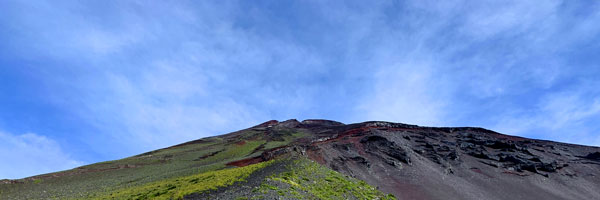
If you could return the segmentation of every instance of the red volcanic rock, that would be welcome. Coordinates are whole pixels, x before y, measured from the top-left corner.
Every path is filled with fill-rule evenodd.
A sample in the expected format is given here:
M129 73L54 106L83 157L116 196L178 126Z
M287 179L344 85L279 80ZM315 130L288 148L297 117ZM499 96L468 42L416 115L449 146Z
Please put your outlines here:
M269 120L269 121L262 123L251 128L267 127L269 127L275 125L279 123L279 121L275 120Z
M472 127L424 127L406 124L383 122L368 122L346 125L342 123L328 120L305 120L299 123L295 120L290 120L277 124L267 123L272 125L264 131L275 137L282 126L288 131L300 131L312 134L307 138L302 138L284 148L267 150L260 156L229 163L229 165L243 166L291 153L305 156L334 170L356 178L361 179L387 193L392 193L399 199L596 199L600 199L600 148L529 139L501 134L487 129Z
M265 161L260 157L252 157L254 158L249 158L232 162L225 164L228 166L234 166L241 167L253 164L259 163L263 161Z

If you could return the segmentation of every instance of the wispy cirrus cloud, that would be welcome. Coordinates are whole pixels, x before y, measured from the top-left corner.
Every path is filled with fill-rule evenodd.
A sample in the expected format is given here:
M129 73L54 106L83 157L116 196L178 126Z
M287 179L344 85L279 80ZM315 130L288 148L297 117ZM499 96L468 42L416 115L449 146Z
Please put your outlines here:
M600 90L596 89L594 85L599 84L592 82L583 82L574 89L551 93L544 95L536 105L525 109L514 109L508 110L498 116L499 120L497 125L493 128L502 132L509 133L515 133L529 137L542 138L566 142L593 145L598 145L600 142L599 127L592 124L600 118Z
M119 158L190 140L245 128L269 119L308 118L325 118L347 122L382 120L437 126L480 126L511 134L587 144L598 145L597 90L600 61L594 53L600 49L600 4L553 0L544 2L504 1L473 2L469 1L401 1L377 3L357 1L284 3L276 2L200 2L186 1L154 3L117 1L100 3L55 1L51 2L2 2L0 16L0 82L0 104L0 118L0 128L12 132L37 132L56 139L56 144L79 160L90 162Z
M122 9L115 9L111 6L99 8L116 12L115 16L101 13L92 16L82 12L61 12L58 17L45 16L47 10L87 10L91 4L51 5L36 7L42 12L32 12L33 17L48 21L74 19L75 23L61 23L57 29L50 29L48 34L53 35L52 39L32 36L38 50L51 52L48 56L62 61L65 66L52 66L60 71L74 73L74 77L60 75L55 77L40 77L61 92L51 95L51 103L83 119L94 130L76 135L96 151L103 151L108 154L124 156L195 139L245 128L270 118L274 115L297 117L289 114L304 110L319 85L298 85L306 79L316 79L326 73L321 56L311 51L299 43L286 41L282 38L261 36L234 23L237 6L225 4L211 5L182 3L165 5L169 9L155 8L162 11L160 17L154 16L154 5L139 3L123 3ZM27 23L28 29L41 30L47 27L40 23ZM114 151L104 149L104 143L109 141L119 145ZM147 7L148 10L129 12L135 6ZM214 7L221 7L224 11L217 11Z
M515 2L506 4L501 2L467 3L457 1L429 4L414 1L402 2L399 8L406 14L379 16L369 19L380 24L365 35L377 35L380 43L372 48L376 52L370 63L376 73L371 73L371 89L364 95L356 110L363 115L362 119L380 119L430 125L455 126L483 126L506 133L538 138L548 137L554 140L593 145L598 145L598 126L591 123L596 117L596 103L598 95L593 86L599 84L591 74L597 74L596 64L580 62L591 58L582 57L575 61L572 56L585 52L575 53L577 48L592 40L590 36L599 34L598 30L589 27L598 16L598 9L587 9L564 1L534 2ZM399 20L405 29L394 29Z

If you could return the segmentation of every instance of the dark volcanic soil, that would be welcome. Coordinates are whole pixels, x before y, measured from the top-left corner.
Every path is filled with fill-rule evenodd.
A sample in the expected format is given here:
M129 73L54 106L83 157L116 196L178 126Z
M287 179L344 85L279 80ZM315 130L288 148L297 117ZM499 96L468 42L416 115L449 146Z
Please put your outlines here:
M222 188L212 191L198 194L198 193L190 195L184 197L184 199L189 200L219 199L228 200L235 199L241 197L249 197L254 195L253 189L254 190L259 187L265 178L273 174L284 172L286 170L285 166L289 160L276 162L268 166L253 173L243 182L238 182L231 186ZM273 194L272 194L262 194L262 199L285 199Z
M400 199L583 199L600 199L600 148L529 139L505 135L481 128L435 128L385 122L367 122L347 125L337 122L325 120L306 120L302 122L289 120L279 123L271 121L260 127L276 128L281 125L312 133L310 138L298 141L294 144L294 151L299 152L320 163L342 173L364 180L384 192L393 194ZM260 158L255 159L268 160L264 153Z
M272 120L256 126L224 135L205 138L119 160L99 163L61 172L46 174L19 180L0 180L0 199L46 199L59 194L58 198L82 198L87 197L73 191L93 191L87 195L110 188L125 186L129 183L150 178L155 181L192 174L202 167L215 164L239 167L275 159L274 164L254 172L244 181L208 192L188 195L184 199L233 199L250 195L264 199L278 199L293 198L279 195L280 190L257 194L256 190L269 176L285 172L285 165L296 158L307 158L341 173L364 181L385 193L390 193L399 199L478 199L494 200L507 199L543 200L552 199L578 199L585 200L600 199L600 148L515 137L480 128L465 127L453 128L437 128L385 122L368 122L349 124L326 120L289 120L281 122Z

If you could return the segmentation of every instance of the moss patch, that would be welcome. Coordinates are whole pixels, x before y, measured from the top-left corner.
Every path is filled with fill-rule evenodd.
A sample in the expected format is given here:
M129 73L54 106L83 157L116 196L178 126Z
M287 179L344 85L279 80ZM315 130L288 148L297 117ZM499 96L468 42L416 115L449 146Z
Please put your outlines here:
M363 181L346 176L302 157L301 159L291 161L293 162L288 166L288 171L280 174L276 174L267 179L260 187L257 193L261 194L265 194L270 192L274 192L281 196L297 199L388 199L396 199L392 194L385 194L377 190Z
M98 197L95 199L181 199L186 195L194 193L199 193L231 185L236 182L243 181L251 174L255 171L264 167L272 163L273 161L265 162L238 168L233 168L207 172L194 175L170 179L155 182L141 186L128 188L111 193L104 196Z

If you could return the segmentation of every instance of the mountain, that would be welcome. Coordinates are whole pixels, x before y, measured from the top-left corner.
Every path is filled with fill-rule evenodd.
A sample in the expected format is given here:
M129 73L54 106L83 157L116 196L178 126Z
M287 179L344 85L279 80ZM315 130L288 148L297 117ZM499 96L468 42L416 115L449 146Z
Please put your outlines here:
M15 180L2 180L0 184L0 199L536 199L600 199L600 148L524 138L506 135L481 128L465 127L427 127L378 121L348 124L327 120L289 120L281 122L272 120L250 128L219 136L204 138L118 160L98 163L64 171Z

